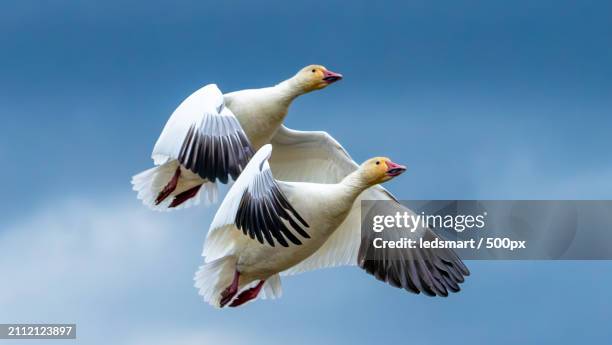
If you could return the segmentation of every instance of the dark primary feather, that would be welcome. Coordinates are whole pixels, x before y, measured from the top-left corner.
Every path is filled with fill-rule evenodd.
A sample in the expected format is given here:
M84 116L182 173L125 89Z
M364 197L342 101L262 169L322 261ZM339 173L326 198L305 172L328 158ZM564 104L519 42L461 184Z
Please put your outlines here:
M209 116L205 128L198 127L194 124L190 127L184 140L178 158L179 162L186 168L197 174L203 179L214 182L218 179L222 183L227 183L230 177L236 180L254 153L249 141L236 119L228 116Z
M460 292L459 284L464 283L464 277L469 275L469 270L453 250L436 248L392 249L375 249L372 243L374 236L382 236L384 240L397 240L401 234L411 236L416 240L422 236L424 240L430 241L437 237L431 229L421 228L413 233L401 232L391 230L378 233L367 231L362 238L358 256L358 263L361 268L378 279L391 285L417 294L421 292L430 296L447 296L449 292ZM389 201L378 204L377 202L368 212L369 215L380 214L393 214L397 211L404 212L413 212L396 201ZM379 207L388 207L391 205L395 210L391 212L387 209L383 210Z
M300 246L302 242L294 232L303 238L310 238L305 229L309 227L307 223L299 214L288 201L273 176L269 168L265 168L262 162L259 172L245 191L240 201L234 225L245 234L263 244L267 243L275 247L275 240L284 247L289 247L289 242Z

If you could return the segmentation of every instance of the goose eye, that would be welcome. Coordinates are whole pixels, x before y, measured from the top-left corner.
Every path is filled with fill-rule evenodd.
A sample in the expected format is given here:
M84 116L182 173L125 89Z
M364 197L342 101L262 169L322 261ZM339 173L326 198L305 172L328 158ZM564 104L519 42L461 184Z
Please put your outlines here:
M380 163L380 161L376 161L376 165L379 165Z
M315 69L312 69L311 72L314 73L315 73Z

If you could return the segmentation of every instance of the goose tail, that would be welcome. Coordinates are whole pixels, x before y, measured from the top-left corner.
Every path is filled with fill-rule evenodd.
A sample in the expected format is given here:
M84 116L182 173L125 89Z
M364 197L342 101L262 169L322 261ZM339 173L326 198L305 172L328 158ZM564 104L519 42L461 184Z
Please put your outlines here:
M218 194L216 184L208 182L190 171L180 166L177 160L171 160L163 164L154 167L139 173L133 176L131 182L133 190L137 192L137 197L148 207L154 210L163 211L185 208L198 205L201 200L201 195L204 194L204 199L206 204L211 204L217 201Z
M232 284L236 270L237 257L229 255L231 256L225 256L213 261L204 263L195 274L194 279L194 287L198 289L198 294L202 297L204 301L216 308L221 308L221 300L223 292Z

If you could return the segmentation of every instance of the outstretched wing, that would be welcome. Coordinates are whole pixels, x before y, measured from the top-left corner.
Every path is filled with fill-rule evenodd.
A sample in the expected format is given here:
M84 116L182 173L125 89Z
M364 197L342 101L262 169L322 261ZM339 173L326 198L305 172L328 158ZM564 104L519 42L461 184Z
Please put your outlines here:
M456 292L460 291L459 284L464 283L464 276L469 275L469 271L455 252L450 249L440 248L389 249L385 250L377 249L373 246L373 240L378 237L385 241L398 241L405 237L409 237L417 242L421 237L425 241L430 241L438 237L431 229L420 226L413 232L397 231L391 230L378 233L372 231L360 232L361 240L357 257L359 266L380 280L386 282L395 287L399 287L415 293L423 292L428 295L447 296L449 291ZM384 188L372 188L365 192L362 200L390 200L390 202L380 203L372 203L367 207L361 207L365 217L371 219L374 215L404 213L415 216L415 213L398 202Z
M225 107L223 95L215 84L209 84L198 90L183 101L170 117L155 145L152 155L155 164L159 165L174 159L178 160L182 166L197 174L203 179L214 182L218 179L221 183L227 183L230 176L235 181L253 155L253 150L249 141L235 116L229 108Z
M325 183L338 183L345 177L358 168L358 164L353 160L345 149L332 137L324 131L296 131L282 125L273 138L274 151L270 163L275 177L282 181Z
M289 202L271 172L268 160L272 152L272 146L268 144L263 146L253 157L235 183L228 192L214 218L209 231L203 255L217 257L216 253L224 250L234 236L222 232L232 231L232 228L241 230L243 234L263 244L274 246L278 243L286 247L291 243L297 245L303 244L299 237L310 238L306 230L309 226ZM227 238L228 243L223 243L222 238Z
M283 273L293 274L315 269L345 265L357 265L380 280L415 293L423 292L430 295L447 295L449 291L459 291L458 284L464 281L464 276L470 273L452 250L446 249L409 249L393 251L393 255L386 257L375 257L371 247L372 239L362 236L360 225L362 212L383 212L376 209L361 209L361 200L390 200L388 204L402 212L414 213L401 204L382 186L376 185L363 192L354 204L351 211L345 220L319 250L302 262ZM283 126L271 141L275 148L270 161L274 176L282 180L327 183L336 183L359 167L335 139L325 132L312 132L291 130ZM417 238L431 239L437 236L429 229L422 228L412 234ZM393 240L392 236L399 236L395 230L376 234L386 240Z

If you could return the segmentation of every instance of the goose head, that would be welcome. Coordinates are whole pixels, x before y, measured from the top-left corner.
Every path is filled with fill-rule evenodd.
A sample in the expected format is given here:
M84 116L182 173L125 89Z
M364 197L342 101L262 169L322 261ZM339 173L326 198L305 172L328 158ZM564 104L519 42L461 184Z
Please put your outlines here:
M395 163L386 157L375 157L363 162L359 168L360 174L365 183L371 186L377 184L385 182L390 180L406 171L406 167L402 165Z
M344 77L340 74L329 70L325 67L321 65L310 65L301 69L295 76L291 78L297 87L304 93L310 92L316 90L322 89L343 78Z

